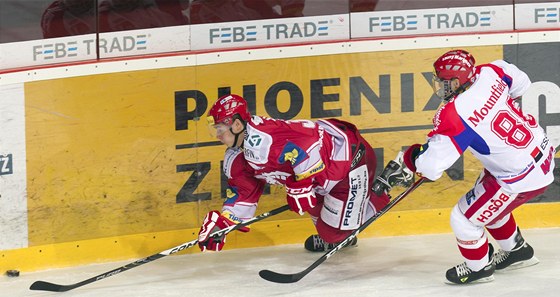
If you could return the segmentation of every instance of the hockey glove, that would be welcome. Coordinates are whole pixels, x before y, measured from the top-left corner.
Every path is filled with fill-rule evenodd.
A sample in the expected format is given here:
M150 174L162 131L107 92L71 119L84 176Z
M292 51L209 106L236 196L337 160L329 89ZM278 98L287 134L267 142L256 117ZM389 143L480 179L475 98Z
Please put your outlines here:
M210 211L205 217L199 232L198 237L198 244L201 251L209 250L212 251L221 251L226 241L226 233L219 237L210 237L210 234L241 222L236 220L232 220L229 218L235 218L232 214L228 212L221 214L217 211ZM246 232L250 230L248 226L238 229L239 231Z
M288 178L286 184L287 198L287 202L291 210L301 215L308 211L317 205L317 199L313 188L313 184L308 180L299 181L297 182L291 180L294 178Z
M414 172L416 172L416 167L415 162L418 157L423 151L427 146L427 144L423 145L418 144L414 144L407 149L404 154L403 159L405 166Z
M403 153L399 152L396 158L390 161L379 176L375 180L373 185L372 190L377 196L381 196L384 192L387 193L391 190L393 186L409 186L413 179L413 172L403 165Z

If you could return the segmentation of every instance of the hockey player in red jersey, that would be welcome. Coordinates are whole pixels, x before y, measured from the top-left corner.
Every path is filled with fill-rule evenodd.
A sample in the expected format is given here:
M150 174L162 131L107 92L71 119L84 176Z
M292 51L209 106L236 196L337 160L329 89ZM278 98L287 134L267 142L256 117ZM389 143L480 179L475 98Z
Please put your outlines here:
M450 222L460 251L466 262L447 270L446 277L449 282L459 284L494 280L493 271L524 267L538 263L532 247L524 240L511 212L517 207L542 193L553 180L555 148L544 131L532 116L523 114L516 99L526 92L531 83L527 75L516 66L501 60L476 66L474 56L463 50L453 50L442 55L434 63L434 92L445 101L433 118L434 128L428 135L428 143L412 145L405 153L404 162L408 168L431 180L437 180L467 149L485 166L473 188L462 196L452 210ZM495 254L485 231L495 239L500 248Z
M202 250L221 250L225 242L225 238L214 239L208 237L212 232L253 217L265 183L285 185L287 203L293 211L300 214L309 213L319 234L310 236L305 243L305 249L312 251L326 251L345 238L390 201L387 193L392 187L386 184L377 196L372 190L376 165L375 153L369 144L362 137L355 126L347 122L334 119L312 121L308 120L282 120L250 115L246 102L242 97L235 95L227 95L218 99L208 112L208 121L217 138L228 147L225 154L223 169L228 179L228 196L221 211L211 211L206 215L199 233L199 245ZM390 180L392 185L408 182L412 177L411 171L408 175L397 169ZM250 231L246 228L239 231Z

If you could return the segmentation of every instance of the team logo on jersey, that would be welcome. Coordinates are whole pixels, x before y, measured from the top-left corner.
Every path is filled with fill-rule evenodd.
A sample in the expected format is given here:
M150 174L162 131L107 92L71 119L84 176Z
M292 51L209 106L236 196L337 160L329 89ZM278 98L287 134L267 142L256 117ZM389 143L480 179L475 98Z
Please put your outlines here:
M232 204L237 200L238 196L237 189L234 187L228 187L226 190L226 199L224 203L225 204Z
M541 158L542 158L543 154L539 148L537 147L535 147L533 151L532 150L531 155L535 161L536 164Z
M290 162L292 166L296 166L308 157L307 153L302 149L298 146L293 143L289 142L284 146L284 147L282 152L278 161L281 165L282 164L286 162Z
M261 136L256 134L252 135L250 135L247 139L247 143L252 147L257 147L261 144L262 140Z
M289 161L293 166L297 160L299 154L297 150L295 149L293 149L293 151L285 153L284 156L284 161Z

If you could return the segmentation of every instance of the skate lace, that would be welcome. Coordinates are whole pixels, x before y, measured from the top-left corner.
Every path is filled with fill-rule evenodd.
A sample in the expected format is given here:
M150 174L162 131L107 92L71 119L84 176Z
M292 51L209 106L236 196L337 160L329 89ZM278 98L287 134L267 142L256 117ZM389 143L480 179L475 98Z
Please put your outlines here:
M473 271L467 266L466 261L455 267L457 272L457 276L460 277L470 274Z
M500 249L494 256L494 260L496 261L496 264L499 264L505 261L508 257L510 253L511 252L505 251Z
M326 247L326 243L319 236L315 235L313 237L313 241L314 247L316 250L320 250L321 248L323 251Z

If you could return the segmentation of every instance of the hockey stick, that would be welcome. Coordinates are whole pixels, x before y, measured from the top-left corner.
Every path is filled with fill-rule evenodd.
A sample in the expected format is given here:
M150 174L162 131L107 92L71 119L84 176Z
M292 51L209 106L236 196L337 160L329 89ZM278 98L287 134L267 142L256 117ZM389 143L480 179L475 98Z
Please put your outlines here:
M36 281L30 286L30 290L36 290L58 292L65 292L105 278L109 277L150 262L166 256L171 255L180 251L190 248L198 243L198 239L195 239L172 248L150 256L136 261L99 275L77 283L68 285L61 285L43 281ZM241 228L269 217L283 212L290 209L288 205L284 205L284 206L277 208L259 215L244 222L212 233L210 237L219 237Z
M415 182L406 190L394 199L357 229L352 232L349 236L317 260L306 269L298 273L290 274L284 274L275 272L268 270L262 270L258 273L263 279L277 283L293 283L300 280L350 242L362 231L384 214L403 199L410 193L424 182L426 178L420 178Z

